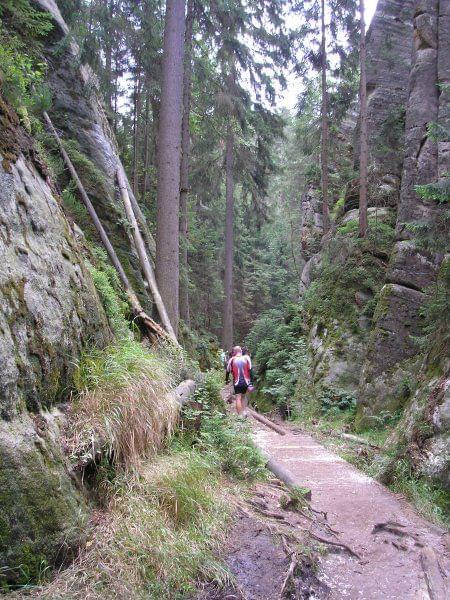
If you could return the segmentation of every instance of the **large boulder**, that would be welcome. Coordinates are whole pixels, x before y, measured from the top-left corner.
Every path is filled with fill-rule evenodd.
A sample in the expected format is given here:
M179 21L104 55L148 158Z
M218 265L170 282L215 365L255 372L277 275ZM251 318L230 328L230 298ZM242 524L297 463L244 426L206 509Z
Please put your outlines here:
M48 431L54 428L54 413L44 412L31 416L27 412L9 422L0 420L0 571L2 575L1 583L27 584L40 580L49 566L62 566L73 556L76 549L84 539L87 531L88 507L85 499L72 480L57 438Z
M391 479L399 459L407 458L414 472L421 477L438 484L446 489L450 489L450 379L445 376L439 376L427 377L427 366L425 362L421 372L424 382L419 385L414 394L412 399L400 421L386 442L386 447L393 459L386 464L382 474L382 479L387 482ZM442 370L448 374L450 365L448 363Z
M403 406L408 397L409 390L407 383L414 369L413 364L419 352L417 338L421 332L420 309L426 296L419 291L394 284L387 284L382 288L374 317L374 326L370 334L359 390L358 423L359 427L375 425L379 414L385 411L392 414Z

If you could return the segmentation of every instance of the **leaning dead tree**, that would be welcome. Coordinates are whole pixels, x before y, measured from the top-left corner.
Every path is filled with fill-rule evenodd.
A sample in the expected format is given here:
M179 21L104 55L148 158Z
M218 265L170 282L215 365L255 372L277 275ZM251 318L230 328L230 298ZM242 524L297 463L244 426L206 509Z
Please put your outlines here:
M89 198L72 162L66 151L58 134L47 112L44 111L43 115L46 123L51 133L55 139L64 161L76 185L81 197L112 263L117 272L132 309L135 316L143 326L147 334L151 339L160 338L173 340L172 336L167 332L144 311L134 291L131 286L120 261Z
M131 203L123 171L119 168L117 171L117 177L122 200L127 218L131 228L142 271L148 284L163 325L166 330L175 342L176 337L158 288L154 272L148 256L135 214Z

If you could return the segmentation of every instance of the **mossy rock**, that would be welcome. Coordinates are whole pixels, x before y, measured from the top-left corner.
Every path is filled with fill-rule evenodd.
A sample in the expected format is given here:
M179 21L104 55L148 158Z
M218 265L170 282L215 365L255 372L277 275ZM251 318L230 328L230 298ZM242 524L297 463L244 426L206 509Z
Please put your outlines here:
M22 585L39 582L54 567L58 567L70 560L75 550L83 540L85 534L88 510L85 500L75 487L66 469L63 456L58 447L50 439L46 439L37 434L32 420L28 417L10 422L0 421L0 588L12 585Z
M298 510L307 507L309 502L311 501L312 495L311 489L306 487L300 486L294 486L289 490L289 494L283 494L280 498L280 505L283 509Z

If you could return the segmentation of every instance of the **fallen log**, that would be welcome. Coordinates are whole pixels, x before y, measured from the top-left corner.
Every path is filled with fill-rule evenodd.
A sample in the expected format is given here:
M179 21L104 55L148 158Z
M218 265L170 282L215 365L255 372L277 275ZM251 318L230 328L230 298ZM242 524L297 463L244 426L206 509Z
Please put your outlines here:
M112 263L117 272L134 314L142 323L151 339L158 338L171 339L163 328L145 313L136 295L131 286L120 261L93 206L70 158L67 153L57 132L47 112L43 112L44 119L51 133L55 139L64 161L76 185L81 197Z
M295 488L302 487L302 483L298 482L294 476L281 464L273 458L268 455L264 453L267 460L266 467L279 479L285 483L287 487L292 489Z
M196 384L194 380L185 380L177 386L177 387L174 391L175 396L181 407L182 406L187 403L195 391L196 387Z
M178 343L164 304L159 291L153 269L146 251L144 243L132 205L129 196L125 178L122 169L117 168L117 176L119 187L127 218L131 227L132 233L139 259L141 267L148 284L154 300L163 325L166 330L176 344Z
M272 429L281 435L286 435L286 431L281 427L271 421L262 415L250 408L247 408L247 412L256 420L262 423L268 427Z
M121 162L119 160L118 168L122 173L126 182L127 189L132 207L138 221L142 235L151 257L154 262L155 256L155 243L152 237L146 221L146 219L135 197L132 189L128 181L125 171Z

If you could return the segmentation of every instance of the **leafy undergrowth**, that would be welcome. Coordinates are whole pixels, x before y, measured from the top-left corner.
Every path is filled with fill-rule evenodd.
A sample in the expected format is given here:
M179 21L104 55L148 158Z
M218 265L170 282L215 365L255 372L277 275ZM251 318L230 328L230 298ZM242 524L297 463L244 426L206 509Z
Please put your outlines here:
M397 458L397 450L388 446L387 441L401 415L385 415L382 426L358 432L358 436L370 444L357 443L339 436L344 433L351 433L354 420L354 409L325 411L318 409L317 405L308 403L295 419L296 422L319 438L321 442L347 461L373 478L382 480L392 491L404 495L424 517L439 525L450 528L448 493L441 486L432 483L414 473L410 464L406 458ZM390 477L386 477L387 467L394 462L394 467L388 471Z
M232 512L233 497L244 494L246 483L261 478L264 471L264 461L252 442L248 425L239 419L228 416L219 394L220 388L216 374L208 374L198 390L192 407L186 409L182 423L165 452L148 459L143 455L135 456L132 469L120 469L120 463L112 463L113 477L108 473L106 486L101 487L106 500L103 510L94 513L92 535L74 563L45 586L33 587L15 593L12 597L60 600L98 600L106 598L149 599L173 599L185 597L194 590L199 580L212 582L220 587L231 583L232 577L218 557L225 538L226 527ZM107 476L99 464L99 475ZM98 424L105 420L104 415L97 418Z

